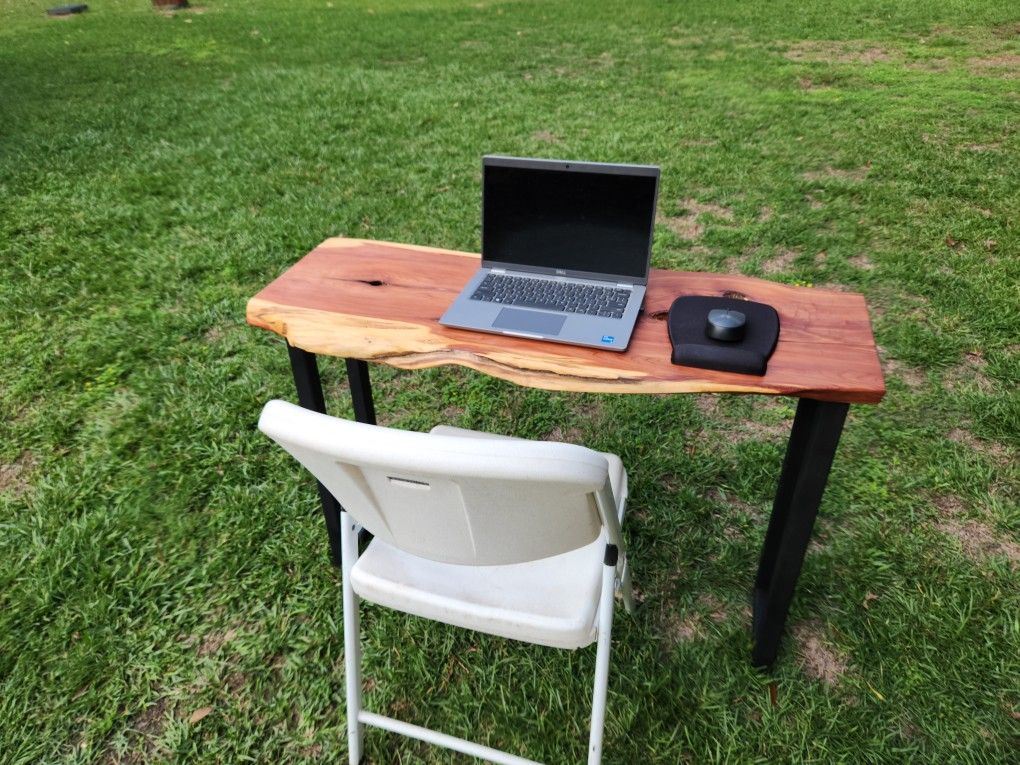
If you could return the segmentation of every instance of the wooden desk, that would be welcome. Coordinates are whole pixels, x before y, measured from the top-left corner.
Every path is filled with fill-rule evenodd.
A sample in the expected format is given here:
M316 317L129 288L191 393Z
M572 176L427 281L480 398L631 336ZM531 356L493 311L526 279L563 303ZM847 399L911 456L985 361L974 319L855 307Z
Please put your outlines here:
M753 591L754 664L770 665L775 658L787 613L849 404L880 402L885 387L865 302L861 295L794 287L744 276L652 270L643 309L627 352L621 353L446 328L436 322L478 266L478 255L413 245L335 238L326 240L248 302L247 322L286 337L301 405L325 412L315 354L345 357L357 420L375 423L367 360L407 369L457 364L525 386L555 390L621 393L680 393L713 392L781 394L800 397ZM781 335L764 378L671 365L665 317L673 298L690 294L741 296L775 306L781 318ZM335 562L338 558L338 509L335 499L319 486Z

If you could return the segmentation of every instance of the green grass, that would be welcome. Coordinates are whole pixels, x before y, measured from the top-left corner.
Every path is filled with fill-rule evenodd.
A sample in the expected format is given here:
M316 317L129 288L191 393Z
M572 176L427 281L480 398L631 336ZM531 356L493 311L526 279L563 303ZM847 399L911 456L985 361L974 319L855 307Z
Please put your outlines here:
M632 502L627 527L642 608L616 620L605 762L1004 762L1020 758L1020 295L1019 14L1006 3L924 2L341 2L209 2L205 12L159 16L145 0L95 1L81 18L47 20L43 4L0 0L0 306L4 319L0 400L0 762L340 762L346 754L338 575L330 566L311 481L254 429L263 402L294 395L282 341L244 324L245 299L325 237L340 234L477 250L480 156L486 152L660 164L663 170L655 266L730 271L864 292L870 304L890 388L882 405L852 409L790 617L791 634L771 675L749 667L748 594L794 402L788 399L569 395L519 388L458 368L412 372L372 368L381 423L420 430L441 422L538 438L561 437L619 453L631 470ZM594 654L520 646L365 606L367 707L554 763L583 761ZM460 762L445 752L370 730L366 748L372 763ZM350 417L342 364L323 365L332 411ZM831 683L817 677L827 658Z

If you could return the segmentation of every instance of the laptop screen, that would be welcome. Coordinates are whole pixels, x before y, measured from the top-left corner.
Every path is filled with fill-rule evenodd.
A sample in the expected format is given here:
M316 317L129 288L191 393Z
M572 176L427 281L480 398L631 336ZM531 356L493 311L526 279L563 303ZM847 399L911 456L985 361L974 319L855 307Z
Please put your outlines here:
M658 168L642 166L633 167L566 162L520 161L519 165L490 164L488 157L484 165L483 198L482 255L487 265L498 264L626 277L644 280L647 276L658 179Z

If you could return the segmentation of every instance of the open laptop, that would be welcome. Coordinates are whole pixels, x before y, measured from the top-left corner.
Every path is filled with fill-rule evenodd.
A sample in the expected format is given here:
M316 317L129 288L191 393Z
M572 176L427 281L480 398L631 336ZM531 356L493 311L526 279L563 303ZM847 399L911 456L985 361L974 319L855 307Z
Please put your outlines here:
M648 275L659 178L659 167L488 156L483 158L482 243L482 266L439 321L446 326L623 351L627 348L644 296Z

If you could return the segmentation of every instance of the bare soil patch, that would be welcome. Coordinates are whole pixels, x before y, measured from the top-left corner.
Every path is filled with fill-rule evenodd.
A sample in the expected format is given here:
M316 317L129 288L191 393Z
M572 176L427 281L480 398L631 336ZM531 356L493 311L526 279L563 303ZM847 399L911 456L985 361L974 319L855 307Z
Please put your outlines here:
M21 453L14 461L8 464L0 464L0 492L9 492L16 497L23 496L30 486L29 474L36 462L33 454L26 450Z
M955 391L969 386L973 386L983 393L989 393L993 391L994 385L993 381L985 375L983 371L988 364L980 351L965 352L963 359L960 363L946 371L943 376L943 381L947 388Z
M720 400L719 394L701 394L694 397L694 407L702 414L708 416L714 416L718 409Z
M1014 570L1020 568L1020 544L1013 540L1001 537L996 531L987 525L973 519L965 520L953 519L936 524L939 531L958 540L965 555L973 560L980 562L990 557L1005 557Z
M982 440L973 435L971 432L962 428L955 428L946 434L949 440L964 446L972 451L984 454L998 460L1009 457L1009 450L1003 445L995 442Z
M543 440L558 442L577 444L582 443L583 435L580 429L574 427L564 428L558 425L548 432Z
M205 657L217 653L221 647L235 638L238 632L237 628L231 628L224 631L213 631L204 636L199 643L197 653L199 657Z
M860 270L869 271L873 270L875 266L868 256L864 254L859 254L848 259L848 262L854 267Z
M866 165L855 169L841 169L828 166L819 170L809 171L802 174L802 179L814 182L834 179L857 182L863 181L867 176L870 170L870 166Z
M879 345L877 349L879 353L881 364L886 374L894 376L902 381L912 390L917 390L921 388L927 379L924 370L909 366L897 359L888 357L886 349Z
M800 254L800 250L785 248L781 248L776 254L762 263L761 267L763 272L767 274L775 274L783 272L789 269L792 265L794 261Z
M733 212L731 208L726 207L712 203L703 203L693 198L686 198L681 202L681 206L690 213L700 217L703 214L711 214L726 220L733 220Z
M678 216L660 216L657 221L666 227L683 240L693 241L699 238L703 235L705 229L704 225L698 222L696 215L689 214Z
M1020 77L1020 54L1007 53L978 58L972 58L968 60L968 65L973 73L998 76L1011 79Z
M704 634L700 615L693 613L682 615L670 611L660 622L664 637L669 645L674 645L704 638Z
M128 736L128 744L131 750L122 757L115 752L108 750L100 761L105 765L133 765L153 761L158 739L162 736L170 716L169 703L167 699L161 698L131 718L127 724Z
M818 621L811 621L794 626L792 632L803 671L808 677L821 681L830 686L836 686L848 669L847 656L824 640L824 627Z
M965 506L963 500L956 495L948 494L940 495L933 498L933 503L943 517L955 517L961 515L965 510Z
M912 70L926 72L945 72L950 68L952 61L947 58L924 58L910 61L905 64L905 67Z
M561 139L556 135L550 131L546 130L540 130L532 133L532 139L543 143L552 144L557 144L561 143Z
M795 43L783 53L784 57L791 61L819 63L862 64L868 65L893 60L893 55L886 49L879 47L868 41L856 40L843 41L823 40L808 40Z
M979 143L963 144L960 148L964 150L979 153L991 152L1000 150L1002 147L1001 143L997 142L993 142L991 143Z
M721 624L727 621L729 616L724 603L714 595L709 593L699 597L698 602L699 607L707 612L707 616L714 624Z

